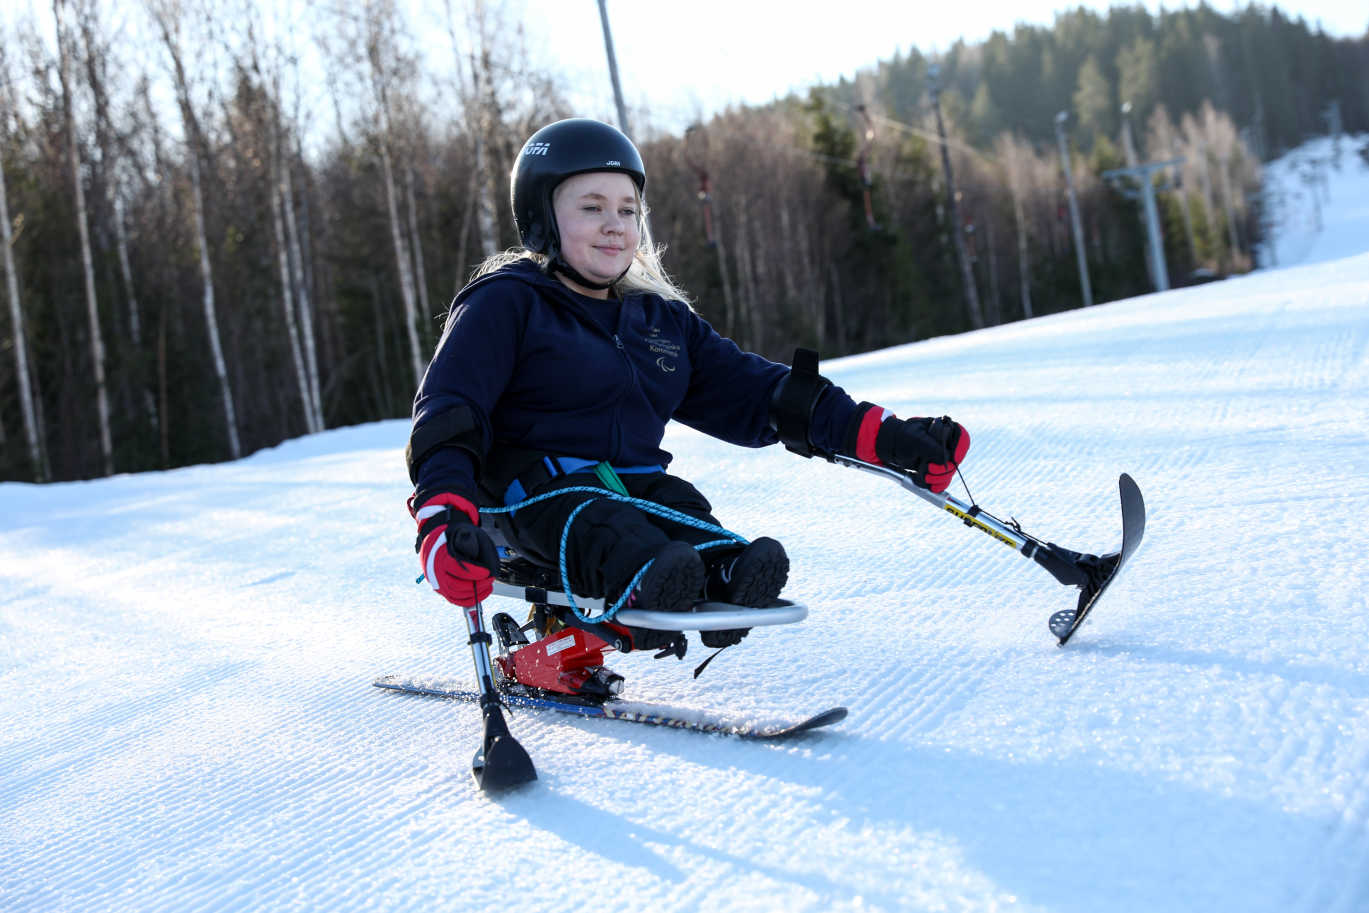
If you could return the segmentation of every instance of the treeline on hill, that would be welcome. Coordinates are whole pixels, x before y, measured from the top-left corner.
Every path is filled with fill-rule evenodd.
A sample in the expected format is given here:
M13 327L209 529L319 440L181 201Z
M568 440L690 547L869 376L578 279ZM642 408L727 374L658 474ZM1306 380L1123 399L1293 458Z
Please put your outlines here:
M174 0L153 0L118 24L97 0L55 0L52 23L21 22L0 47L0 177L7 306L0 320L0 479L70 479L232 458L306 432L407 414L415 384L438 337L447 303L482 257L516 243L505 186L513 158L528 133L571 111L557 88L558 74L538 70L501 14L480 3L446 15L447 36L425 35L423 59L393 0L311 9L312 35L263 38L249 8L186 9ZM1226 17L1204 7L1152 16L1139 8L1062 14L1052 28L1022 27L932 59L911 51L846 81L762 107L731 109L679 135L655 131L640 113L637 134L648 167L652 230L700 313L744 346L782 360L800 343L834 356L1080 306L1081 292L1056 133L1056 112L1068 110L1067 134L1095 302L1152 289L1137 201L1101 176L1132 161L1184 160L1157 178L1171 284L1248 269L1260 228L1258 160L1325 130L1330 113L1349 131L1369 129L1369 39L1335 40L1273 10L1254 8ZM324 63L328 111L301 110L300 42ZM952 222L931 89L944 117L959 223Z

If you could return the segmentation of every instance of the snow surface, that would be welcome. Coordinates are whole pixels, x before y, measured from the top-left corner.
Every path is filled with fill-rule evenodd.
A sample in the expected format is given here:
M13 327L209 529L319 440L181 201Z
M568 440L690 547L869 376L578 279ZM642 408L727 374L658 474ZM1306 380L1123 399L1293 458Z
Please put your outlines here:
M1101 553L1118 545L1117 473L1132 472L1146 494L1150 519L1142 551L1067 648L1057 648L1045 620L1074 599L1038 567L884 480L770 449L743 451L675 427L667 444L732 529L785 540L794 563L789 593L813 607L806 623L756 632L692 680L698 645L685 663L634 655L615 659L633 698L769 711L850 705L852 716L834 728L779 745L519 711L509 719L541 773L532 787L497 799L474 790L468 768L481 731L473 706L384 693L369 685L380 674L469 676L462 617L415 579L401 420L330 431L228 464L62 485L0 484L0 911L572 911L1363 911L1369 908L1369 590L1363 531L1369 496L1369 254L1319 265L1284 269L831 362L824 369L851 392L908 414L949 412L974 433L965 476L985 507L1067 547Z
M1313 140L1264 167L1266 220L1277 227L1269 241L1261 246L1256 260L1265 268L1320 263L1353 255L1369 250L1369 156L1369 135L1346 135Z

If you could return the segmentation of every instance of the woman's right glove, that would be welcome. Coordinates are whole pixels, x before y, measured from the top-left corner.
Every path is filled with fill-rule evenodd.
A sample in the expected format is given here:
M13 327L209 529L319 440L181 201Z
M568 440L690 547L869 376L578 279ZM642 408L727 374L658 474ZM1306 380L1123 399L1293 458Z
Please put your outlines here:
M900 420L887 410L869 403L863 403L854 420L846 449L858 459L876 465L884 465L910 472L915 483L936 493L944 492L949 485L959 464L964 458L970 446L970 436L963 427L948 417Z
M479 511L469 500L454 494L444 493L432 497L415 509L411 504L411 511L418 525L416 549L420 556L424 575L433 588L449 601L464 608L469 608L489 597L493 587L493 577L499 566L497 550L489 535L478 527Z

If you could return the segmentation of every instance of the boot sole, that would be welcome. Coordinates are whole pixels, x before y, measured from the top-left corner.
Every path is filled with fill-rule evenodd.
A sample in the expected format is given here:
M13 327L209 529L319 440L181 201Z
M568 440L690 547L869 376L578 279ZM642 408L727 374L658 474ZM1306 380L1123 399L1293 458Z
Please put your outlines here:
M705 567L697 551L685 543L674 542L665 547L656 557L641 584L638 593L638 607L658 611L686 611L702 596L705 579Z
M743 554L733 572L732 580L728 586L729 602L741 606L762 608L770 606L778 597L786 584L790 565L781 545L776 540L768 540L775 545ZM764 544L766 540L756 540L752 547Z

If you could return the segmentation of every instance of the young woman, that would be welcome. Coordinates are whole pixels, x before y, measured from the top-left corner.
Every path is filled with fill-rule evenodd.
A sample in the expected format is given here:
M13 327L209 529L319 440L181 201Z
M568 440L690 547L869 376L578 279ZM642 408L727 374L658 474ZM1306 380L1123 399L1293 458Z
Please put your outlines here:
M673 457L661 448L666 423L672 419L740 446L759 447L781 442L805 457L839 452L908 471L934 491L943 491L969 446L969 434L948 418L899 420L877 405L858 403L816 373L816 365L791 368L742 351L695 313L665 272L645 227L645 171L638 151L621 131L595 120L575 118L542 127L522 148L511 177L512 207L523 247L489 259L459 294L415 399L408 459L422 568L433 588L456 605L470 607L489 595L498 560L477 508L528 504L493 521L521 555L557 567L564 546L566 571L574 593L634 607L677 612L704 598L747 606L768 606L786 583L789 564L780 542L762 537L741 548L681 519L716 525L709 502L692 484L665 471ZM610 488L678 512L665 518L606 495ZM717 646L740 638L733 636L711 635Z

